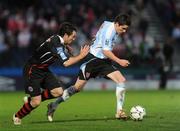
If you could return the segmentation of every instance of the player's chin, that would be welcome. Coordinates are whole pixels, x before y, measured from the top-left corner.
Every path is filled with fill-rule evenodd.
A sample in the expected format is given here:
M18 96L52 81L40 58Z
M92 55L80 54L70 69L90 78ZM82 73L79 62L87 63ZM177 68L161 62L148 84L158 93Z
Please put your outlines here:
M72 43L72 42L70 42L66 44L68 45L66 46L70 46Z
M121 36L125 34L125 32L122 32L118 34L121 35Z
M71 47L71 44L68 44L65 46L70 47Z

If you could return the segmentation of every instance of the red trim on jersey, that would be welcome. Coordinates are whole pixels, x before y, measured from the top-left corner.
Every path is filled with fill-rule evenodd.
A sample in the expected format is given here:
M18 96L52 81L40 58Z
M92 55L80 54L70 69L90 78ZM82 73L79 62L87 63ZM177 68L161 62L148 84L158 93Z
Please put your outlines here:
M39 65L35 64L32 64L34 65L31 65L29 70L28 73L29 78L30 77L32 73L32 68L35 67L40 68L38 69L43 69L48 67L50 65L46 64Z

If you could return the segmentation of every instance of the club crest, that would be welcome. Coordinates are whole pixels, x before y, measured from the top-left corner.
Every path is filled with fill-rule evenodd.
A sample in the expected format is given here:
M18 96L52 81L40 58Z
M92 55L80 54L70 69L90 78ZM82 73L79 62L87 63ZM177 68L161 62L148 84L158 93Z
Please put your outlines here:
M28 90L31 92L33 92L33 88L30 86L29 85Z

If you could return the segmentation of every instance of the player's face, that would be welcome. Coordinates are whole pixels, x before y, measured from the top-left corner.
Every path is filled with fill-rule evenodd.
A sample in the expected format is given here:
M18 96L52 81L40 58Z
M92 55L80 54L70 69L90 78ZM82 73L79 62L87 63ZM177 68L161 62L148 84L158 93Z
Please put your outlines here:
M69 35L66 35L66 39L65 42L66 44L70 44L76 39L76 35L77 35L76 31L73 31L71 35L67 36Z
M120 25L116 23L116 30L119 35L123 34L127 32L129 26L127 25Z

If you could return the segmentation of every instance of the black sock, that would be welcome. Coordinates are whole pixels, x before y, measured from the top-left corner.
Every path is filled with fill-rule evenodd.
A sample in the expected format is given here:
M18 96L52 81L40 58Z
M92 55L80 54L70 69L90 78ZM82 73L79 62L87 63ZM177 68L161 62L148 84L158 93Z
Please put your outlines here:
M31 101L29 97L28 100L28 102L24 104L20 110L15 114L15 116L21 119L27 115L34 109L35 109L35 108L31 106L30 101Z

